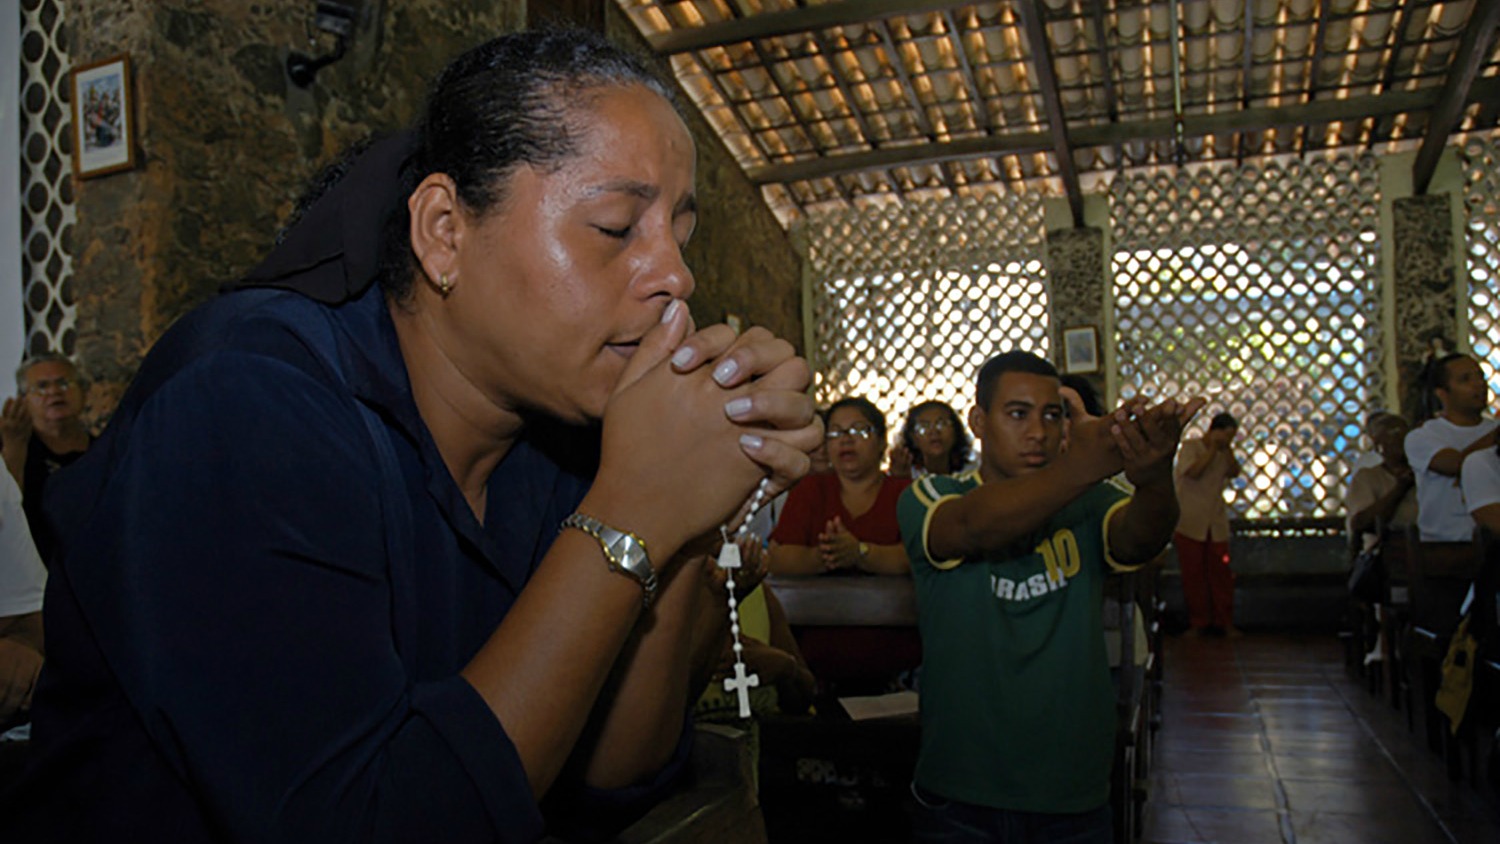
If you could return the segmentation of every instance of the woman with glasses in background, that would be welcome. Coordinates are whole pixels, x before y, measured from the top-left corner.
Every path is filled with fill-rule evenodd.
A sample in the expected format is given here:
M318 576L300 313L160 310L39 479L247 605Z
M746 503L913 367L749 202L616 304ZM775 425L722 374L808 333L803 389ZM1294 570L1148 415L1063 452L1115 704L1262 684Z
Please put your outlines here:
M918 478L930 474L955 474L973 466L972 441L954 409L944 401L930 400L914 405L907 415L899 443L893 448L891 456L891 474L898 477Z
M910 483L910 479L891 477L882 470L887 432L886 420L880 410L863 397L845 398L831 405L826 421L827 452L832 473L808 475L791 490L771 539L768 569L774 575L808 575L832 573L908 574L910 569L896 519L896 504L901 493Z

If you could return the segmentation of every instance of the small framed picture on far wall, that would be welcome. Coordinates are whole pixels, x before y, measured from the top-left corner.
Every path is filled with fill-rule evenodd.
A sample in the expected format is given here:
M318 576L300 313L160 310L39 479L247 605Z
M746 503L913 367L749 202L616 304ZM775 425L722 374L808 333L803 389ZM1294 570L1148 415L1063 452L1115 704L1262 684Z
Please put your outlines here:
M1063 333L1064 349L1064 372L1069 373L1093 373L1099 370L1098 337L1096 326L1080 326L1064 329Z
M131 69L128 55L121 55L75 68L70 72L74 172L77 179L86 179L130 169L135 166L135 132L131 86Z

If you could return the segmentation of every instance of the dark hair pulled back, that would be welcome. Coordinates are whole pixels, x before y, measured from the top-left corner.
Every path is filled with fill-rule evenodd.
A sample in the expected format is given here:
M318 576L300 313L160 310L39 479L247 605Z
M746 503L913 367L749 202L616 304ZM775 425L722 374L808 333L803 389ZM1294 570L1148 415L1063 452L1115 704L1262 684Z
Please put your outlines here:
M453 179L460 198L472 213L483 214L505 199L506 179L521 165L554 169L575 152L580 128L579 112L589 89L642 84L679 108L672 86L636 56L595 33L577 29L541 29L508 34L479 45L453 60L434 81L415 131L414 149L401 170L403 195L409 195L429 174L442 173ZM381 266L381 286L398 302L409 295L415 268L409 237L410 215L404 201L387 222Z
M901 442L915 458L919 453L920 449L916 441L915 428L917 417L929 409L937 409L942 411L954 433L954 444L949 453L949 465L946 472L950 474L959 472L968 462L972 447L972 440L954 408L945 402L937 400L929 400L918 403L909 410L901 431Z

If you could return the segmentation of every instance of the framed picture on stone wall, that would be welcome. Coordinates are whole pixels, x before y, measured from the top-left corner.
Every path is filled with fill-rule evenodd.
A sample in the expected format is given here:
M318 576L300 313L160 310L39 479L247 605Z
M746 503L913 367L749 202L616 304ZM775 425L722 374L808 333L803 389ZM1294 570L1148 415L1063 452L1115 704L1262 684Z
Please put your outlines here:
M1068 373L1093 373L1099 370L1097 330L1094 326L1081 326L1065 329L1063 333L1064 347L1064 370Z
M70 74L73 130L73 159L76 178L85 179L130 169L135 166L135 133L130 63L128 55L120 55L94 63L75 67Z

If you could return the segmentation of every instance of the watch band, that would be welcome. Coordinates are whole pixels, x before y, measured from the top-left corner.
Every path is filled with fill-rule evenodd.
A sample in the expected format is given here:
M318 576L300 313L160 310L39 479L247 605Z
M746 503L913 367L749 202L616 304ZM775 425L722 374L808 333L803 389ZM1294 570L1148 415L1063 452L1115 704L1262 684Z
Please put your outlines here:
M657 575L651 565L644 541L632 533L615 529L586 514L575 512L563 520L559 529L575 528L589 534L598 541L611 571L623 574L637 581L643 592L643 606L649 609L655 599L658 586Z

